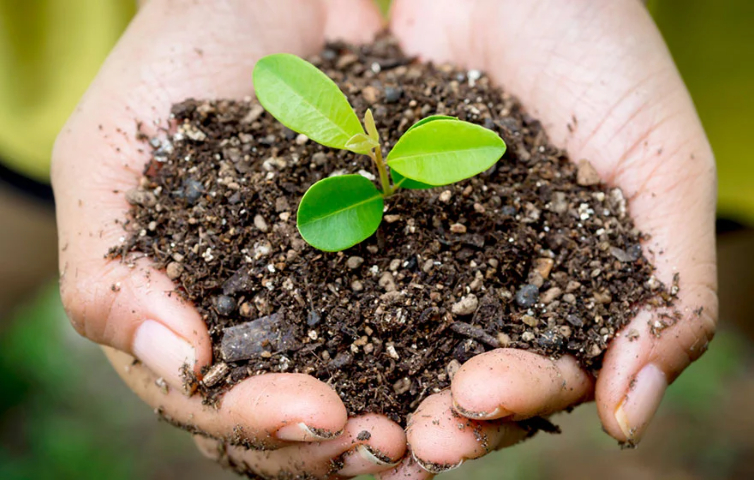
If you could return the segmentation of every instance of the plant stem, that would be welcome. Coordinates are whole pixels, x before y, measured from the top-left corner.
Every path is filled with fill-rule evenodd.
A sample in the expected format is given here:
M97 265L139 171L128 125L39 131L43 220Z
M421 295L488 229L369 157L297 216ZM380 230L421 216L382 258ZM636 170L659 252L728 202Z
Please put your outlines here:
M387 197L391 196L394 192L394 187L391 185L389 177L386 166L384 162L380 144L374 148L374 152L371 156L374 161L378 171L381 183L384 196Z

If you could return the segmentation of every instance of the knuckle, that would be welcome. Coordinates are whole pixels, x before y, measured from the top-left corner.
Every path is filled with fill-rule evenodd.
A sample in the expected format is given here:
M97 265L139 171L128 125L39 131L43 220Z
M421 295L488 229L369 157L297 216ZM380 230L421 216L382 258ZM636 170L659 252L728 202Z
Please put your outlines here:
M112 307L117 298L118 291L109 287L104 291L105 285L111 285L106 275L98 275L86 274L85 278L65 278L61 280L60 290L63 307L74 329L82 336L97 343L106 343L106 333L111 322Z

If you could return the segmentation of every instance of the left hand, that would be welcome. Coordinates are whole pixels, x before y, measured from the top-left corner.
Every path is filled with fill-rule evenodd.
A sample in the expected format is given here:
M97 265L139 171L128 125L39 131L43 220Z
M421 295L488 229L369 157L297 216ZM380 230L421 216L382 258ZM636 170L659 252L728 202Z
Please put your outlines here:
M552 413L594 397L605 431L620 442L639 443L669 384L704 351L715 330L717 310L714 216L715 212L715 168L713 155L689 96L658 31L640 0L591 1L531 0L395 0L390 26L408 55L483 70L520 99L529 112L541 120L554 144L567 149L571 159L588 158L608 184L620 187L627 196L636 227L652 237L642 246L657 267L656 276L668 286L679 273L681 285L675 308L683 317L657 337L649 331L659 312L646 308L624 328L639 331L638 340L619 335L610 343L599 377L595 383L570 356L553 361L528 352L500 349L471 358L455 375L450 392L439 393L420 404L406 433L413 458L380 478L426 478L525 437L515 420ZM572 133L567 127L575 117L578 123Z

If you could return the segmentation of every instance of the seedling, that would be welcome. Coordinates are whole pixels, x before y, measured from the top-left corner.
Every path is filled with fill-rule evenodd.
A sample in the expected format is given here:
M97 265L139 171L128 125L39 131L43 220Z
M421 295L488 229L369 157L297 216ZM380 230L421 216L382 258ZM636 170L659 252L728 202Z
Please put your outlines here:
M253 81L257 97L264 108L285 126L325 146L367 155L372 159L380 179L380 190L369 179L357 174L334 176L319 181L310 187L301 200L297 216L297 227L303 238L314 247L326 251L340 251L359 243L374 234L382 220L385 200L400 188L423 189L455 183L485 171L501 158L507 148L502 139L489 129L451 117L437 115L422 119L407 130L385 158L371 109L365 112L363 126L345 96L334 82L313 65L292 54L274 54L262 58L254 68Z

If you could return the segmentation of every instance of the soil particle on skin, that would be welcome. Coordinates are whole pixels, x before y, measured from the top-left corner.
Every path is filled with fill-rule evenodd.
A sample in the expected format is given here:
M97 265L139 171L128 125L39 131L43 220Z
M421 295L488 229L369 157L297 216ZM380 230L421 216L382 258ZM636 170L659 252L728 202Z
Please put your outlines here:
M593 166L585 159L574 165L563 151L551 145L542 127L510 94L492 86L488 76L443 65L419 64L404 56L387 36L366 47L333 44L311 61L337 82L360 116L370 107L387 152L413 123L431 114L449 115L490 128L507 141L507 154L488 171L458 184L427 190L404 190L386 201L386 217L376 235L345 252L327 253L308 247L296 230L296 210L303 193L316 181L338 173L374 172L369 157L325 148L283 127L254 101L187 100L171 108L172 135L158 144L139 187L124 194L131 205L126 241L109 252L113 258L145 254L175 282L176 290L197 307L208 327L214 346L214 363L195 386L209 404L242 379L267 372L303 372L332 385L342 398L350 415L380 411L402 425L423 398L447 388L453 375L468 358L503 345L555 357L571 353L586 369L599 369L606 345L643 304L669 305L678 287L668 291L655 277L641 246L643 238L627 214L626 198L619 189L601 184ZM668 316L652 327L657 334L676 320Z

